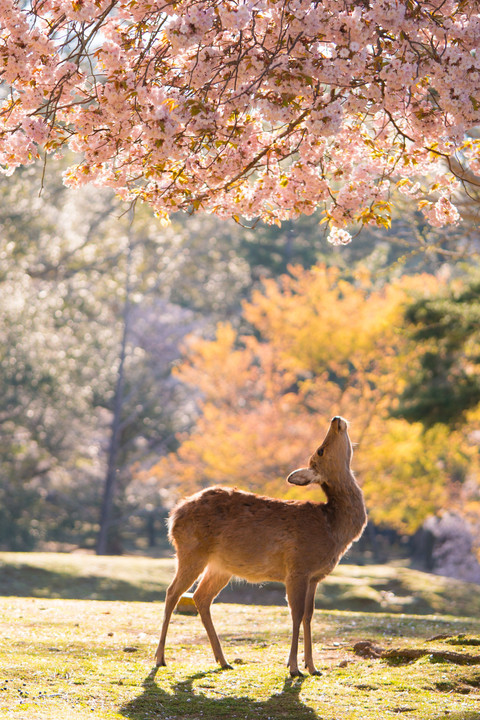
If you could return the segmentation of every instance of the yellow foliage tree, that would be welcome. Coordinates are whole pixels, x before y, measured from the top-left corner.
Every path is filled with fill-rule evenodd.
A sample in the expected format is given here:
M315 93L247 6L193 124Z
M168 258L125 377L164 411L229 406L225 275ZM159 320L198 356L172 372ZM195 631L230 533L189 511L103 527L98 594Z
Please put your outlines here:
M304 465L320 441L331 417L339 413L351 421L351 438L357 443L355 467L364 488L371 519L411 533L426 516L449 503L449 482L453 471L466 474L472 459L463 437L435 427L425 435L420 425L411 425L390 415L404 384L405 368L415 361L416 350L401 329L404 308L414 292L437 291L439 282L432 276L405 277L377 288L367 270L361 270L347 282L337 269L319 265L310 270L294 268L278 282L269 279L244 307L244 315L255 334L240 337L230 324L218 326L215 340L191 339L185 360L176 374L198 394L201 414L191 434L180 437L178 451L162 459L148 472L165 488L169 488L174 496L219 483L284 497L319 497L322 491L288 487L283 479L296 467Z

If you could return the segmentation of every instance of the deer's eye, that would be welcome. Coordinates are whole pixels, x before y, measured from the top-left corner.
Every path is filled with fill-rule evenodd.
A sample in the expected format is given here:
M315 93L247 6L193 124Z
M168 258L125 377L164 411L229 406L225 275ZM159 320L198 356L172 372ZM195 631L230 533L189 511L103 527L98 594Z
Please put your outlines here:
M322 447L321 447L317 450L317 454L320 456L323 456L324 452L324 448Z

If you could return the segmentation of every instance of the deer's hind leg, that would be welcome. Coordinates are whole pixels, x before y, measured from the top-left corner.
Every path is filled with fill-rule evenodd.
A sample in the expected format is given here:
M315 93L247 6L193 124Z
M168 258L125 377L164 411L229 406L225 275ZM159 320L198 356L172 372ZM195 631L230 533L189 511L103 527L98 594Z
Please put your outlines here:
M165 665L165 646L167 631L172 613L176 606L181 595L188 590L206 566L207 560L204 556L192 553L187 555L177 555L177 569L176 574L166 593L163 621L159 643L156 651L155 658L157 667Z
M194 600L207 634L216 660L222 668L226 669L231 667L225 658L220 642L212 621L210 610L211 603L221 590L228 582L231 577L231 574L219 568L209 565L205 570L194 593Z
M287 664L291 677L301 677L302 675L298 667L298 649L299 631L304 617L308 587L308 579L301 575L287 577L286 582L287 599L290 609L292 620L292 634L290 652Z

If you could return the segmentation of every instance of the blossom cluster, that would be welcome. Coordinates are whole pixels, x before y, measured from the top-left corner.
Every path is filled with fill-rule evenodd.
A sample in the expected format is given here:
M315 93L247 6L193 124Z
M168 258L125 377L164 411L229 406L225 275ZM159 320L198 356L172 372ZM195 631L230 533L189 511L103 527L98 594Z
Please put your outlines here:
M430 177L425 215L433 224L455 223L459 216L451 201L454 184L444 183L439 194L435 175L445 175L445 161L454 156L461 161L463 176L480 171L480 146L471 131L480 123L480 13L477 1L431 0L417 4L406 0L351 0L314 3L309 0L39 0L26 4L16 0L0 0L0 68L3 90L0 111L0 166L7 174L20 165L33 162L41 151L59 152L66 144L83 159L66 173L65 182L74 186L89 182L110 186L128 202L139 198L151 204L161 217L183 208L275 222L322 208L331 222L334 242L346 241L337 231L352 222L384 223L391 190L399 181Z

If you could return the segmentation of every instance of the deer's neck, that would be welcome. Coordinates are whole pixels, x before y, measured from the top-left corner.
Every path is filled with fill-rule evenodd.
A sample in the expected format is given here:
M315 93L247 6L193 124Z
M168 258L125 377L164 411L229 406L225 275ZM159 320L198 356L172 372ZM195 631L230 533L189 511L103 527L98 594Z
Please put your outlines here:
M359 538L366 524L367 516L362 492L350 470L346 469L344 477L338 478L331 484L322 486L327 498L327 502L324 506L324 510L328 518L332 533L338 545L339 551L343 554L353 541Z

